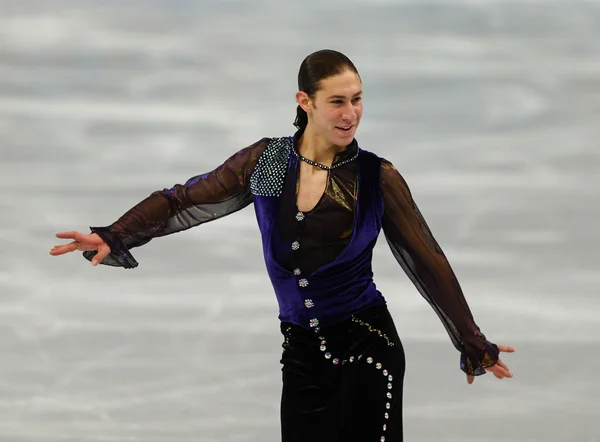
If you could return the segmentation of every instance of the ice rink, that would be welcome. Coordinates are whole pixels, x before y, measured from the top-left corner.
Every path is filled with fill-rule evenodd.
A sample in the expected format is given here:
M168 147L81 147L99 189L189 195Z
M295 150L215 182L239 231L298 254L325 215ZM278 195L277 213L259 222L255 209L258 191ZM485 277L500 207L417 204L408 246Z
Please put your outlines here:
M224 219L160 239L131 251L141 265L133 271L92 265L79 255L50 257L55 232L107 225L149 194L211 170L236 151L264 137L294 133L296 78L301 59L317 49L334 48L346 53L356 64L363 79L365 111L357 136L360 146L392 161L408 181L416 201L456 271L478 325L493 343L516 346L517 353L503 357L516 377L501 381L488 374L469 386L458 366L459 357L439 320L396 263L382 235L375 252L375 280L388 302L407 353L404 404L406 442L600 442L600 229L600 3L595 1L413 0L234 0L74 0L0 1L0 442L279 442L280 346L276 300L264 268L259 232L252 206Z

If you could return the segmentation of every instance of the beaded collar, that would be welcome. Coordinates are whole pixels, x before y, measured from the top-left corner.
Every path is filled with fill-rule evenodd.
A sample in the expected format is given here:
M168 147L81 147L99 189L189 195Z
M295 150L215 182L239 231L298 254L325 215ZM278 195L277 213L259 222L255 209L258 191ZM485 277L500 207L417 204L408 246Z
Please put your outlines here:
M359 156L359 149L356 140L353 140L344 151L340 152L335 155L333 164L329 166L313 161L299 154L298 147L298 142L304 131L304 128L300 128L293 137L293 143L292 152L297 158L313 166L326 170L331 170L353 161Z

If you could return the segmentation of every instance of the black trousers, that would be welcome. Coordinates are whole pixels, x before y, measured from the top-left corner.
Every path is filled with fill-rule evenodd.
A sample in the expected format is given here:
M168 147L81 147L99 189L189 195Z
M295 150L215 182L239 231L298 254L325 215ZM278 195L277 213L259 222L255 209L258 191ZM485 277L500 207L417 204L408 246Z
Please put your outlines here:
M330 327L321 327L317 332L288 323L281 323L281 330L284 336L282 362L282 377L281 420L282 442L403 442L402 419L402 398L405 367L405 354L393 321L386 306L376 306L363 311L348 320Z

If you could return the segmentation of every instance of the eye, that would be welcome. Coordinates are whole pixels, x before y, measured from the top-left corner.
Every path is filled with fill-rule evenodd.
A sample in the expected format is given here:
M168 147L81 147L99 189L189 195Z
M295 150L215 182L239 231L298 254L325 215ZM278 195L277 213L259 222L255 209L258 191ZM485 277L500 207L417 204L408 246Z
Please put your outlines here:
M331 102L334 104L340 104L344 102L341 100L335 100Z
M360 102L362 99L362 97L357 97L352 100L356 103Z

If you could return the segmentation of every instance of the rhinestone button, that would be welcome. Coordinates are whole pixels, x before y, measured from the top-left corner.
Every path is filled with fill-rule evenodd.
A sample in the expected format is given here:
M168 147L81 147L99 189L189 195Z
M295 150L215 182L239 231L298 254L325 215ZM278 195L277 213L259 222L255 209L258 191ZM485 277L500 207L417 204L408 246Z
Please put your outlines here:
M300 287L307 287L309 284L307 279L305 278L303 278L299 280L298 283Z
M317 327L319 323L319 322L317 318L312 318L314 319L310 319L310 327Z
M299 268L295 268L297 269L294 269L293 274L297 276L301 274L301 270Z
M298 250L300 247L300 245L298 241L294 241L292 244L292 250Z
M313 303L312 299L306 299L304 303L304 304L306 308L310 308L314 307L314 301Z
M303 212L299 211L296 215L296 220L300 222L304 220L305 216Z

